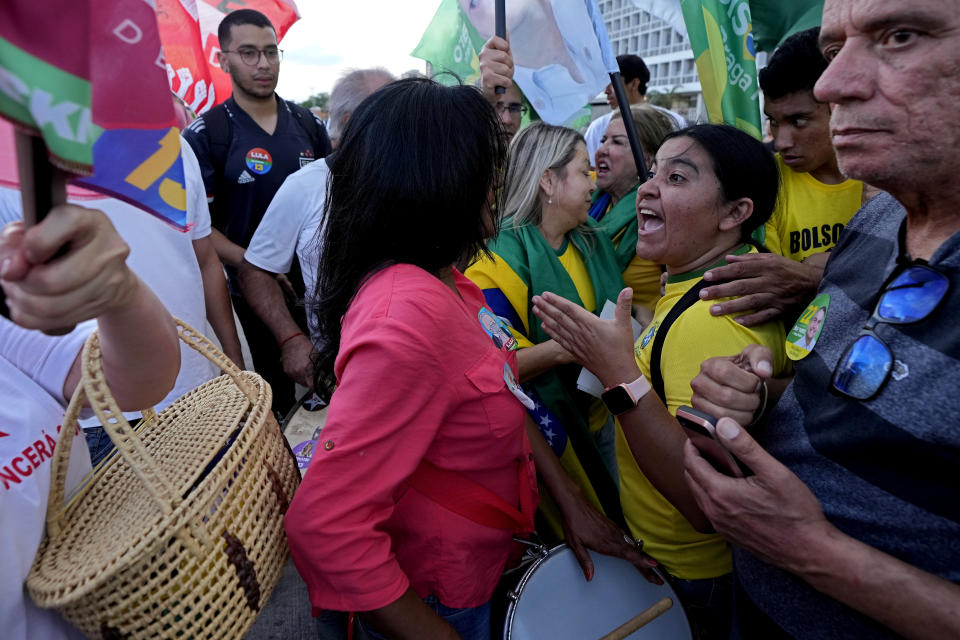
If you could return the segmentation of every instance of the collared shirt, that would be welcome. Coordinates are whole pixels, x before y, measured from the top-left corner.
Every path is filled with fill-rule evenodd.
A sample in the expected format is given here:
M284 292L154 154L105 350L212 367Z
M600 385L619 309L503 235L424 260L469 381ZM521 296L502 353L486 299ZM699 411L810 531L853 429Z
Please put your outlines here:
M404 483L423 459L444 470L458 472L514 505L535 503L536 481L529 444L524 429L525 409L505 385L505 365L516 375L516 353L498 348L481 326L478 314L485 304L482 293L460 273L454 272L460 298L437 278L413 265L399 264L376 273L361 288L344 317L341 344L335 367L338 384L313 460L287 514L286 524L293 557L307 584L314 607L362 612L391 604L411 586L421 598L432 594L449 607L475 607L488 601L502 572L511 546L512 531L483 526L450 511ZM525 472L525 487L518 484L518 467Z

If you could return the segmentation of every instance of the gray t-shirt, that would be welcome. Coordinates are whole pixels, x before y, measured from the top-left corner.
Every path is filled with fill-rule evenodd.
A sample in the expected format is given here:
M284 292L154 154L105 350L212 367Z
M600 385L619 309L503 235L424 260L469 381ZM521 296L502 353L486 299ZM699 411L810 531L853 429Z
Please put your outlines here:
M960 406L960 325L956 320L960 305L960 233L955 234L938 249L928 264L947 275L952 284L940 306L922 321L907 325L879 324L874 331L890 348L895 358L891 376L875 398L859 402L831 392L831 376L838 361L868 321L885 283L903 258L901 235L906 210L887 193L874 198L852 219L828 263L820 291L831 297L820 337L812 353L796 365L796 377L780 401L760 439L765 448L800 477L819 499L828 520L848 535L919 568L954 582L960 582ZM734 552L737 578L755 605L790 634L800 638L884 638L896 636L868 618L812 589L798 578L765 564L742 550ZM748 632L752 626L748 607L737 606L742 630Z

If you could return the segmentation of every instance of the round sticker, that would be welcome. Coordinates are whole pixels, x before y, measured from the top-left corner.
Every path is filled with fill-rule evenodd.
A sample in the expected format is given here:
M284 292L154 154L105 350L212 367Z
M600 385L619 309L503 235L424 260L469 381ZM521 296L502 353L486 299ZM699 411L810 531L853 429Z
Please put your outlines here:
M830 298L829 294L820 294L810 303L786 337L785 348L787 356L792 360L799 360L805 358L812 351L820 336L828 310Z
M264 174L270 171L272 167L272 158L269 152L262 148L253 148L247 153L245 158L246 166L252 171L257 174Z

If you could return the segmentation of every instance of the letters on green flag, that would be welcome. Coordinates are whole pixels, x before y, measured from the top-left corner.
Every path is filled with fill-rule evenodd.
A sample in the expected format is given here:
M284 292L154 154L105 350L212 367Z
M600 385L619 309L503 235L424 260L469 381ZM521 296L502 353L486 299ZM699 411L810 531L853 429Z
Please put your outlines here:
M761 135L757 74L750 8L748 0L681 0L681 7L700 80L709 120L715 123L724 123L735 126L760 139Z
M457 84L457 79L443 72L453 73L466 84L473 84L480 76L478 55L483 46L484 41L462 10L457 0L443 0L417 46L410 55L428 61L433 68L434 79L444 84Z

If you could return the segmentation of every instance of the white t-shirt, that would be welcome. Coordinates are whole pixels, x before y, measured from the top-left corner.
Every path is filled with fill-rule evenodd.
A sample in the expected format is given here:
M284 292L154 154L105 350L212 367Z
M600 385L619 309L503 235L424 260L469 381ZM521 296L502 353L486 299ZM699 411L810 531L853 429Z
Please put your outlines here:
M289 272L295 253L299 260L305 287L305 299L309 302L315 299L316 282L319 259L319 236L322 231L323 215L330 169L325 159L309 164L287 177L275 195L258 226L244 255L244 259L259 268L277 275ZM314 338L316 333L314 314L307 312L308 322Z
M55 640L63 638L84 638L81 634L66 623L55 611L39 609L32 603L23 585L43 536L50 480L51 456L64 413L63 382L86 337L84 333L76 331L65 337L53 338L36 331L25 331L0 317L0 471L0 565L0 629L5 640ZM89 456L83 434L75 434L65 490L69 493L91 469Z
M201 274L192 241L208 236L211 231L209 211L199 166L189 144L182 142L188 201L187 210L188 230L185 234L153 216L122 201L107 197L97 198L92 195L79 199L69 198L71 203L99 210L106 214L130 248L127 264L159 298L171 314L201 331L207 328L206 309ZM181 342L181 369L173 389L155 408L160 411L183 394L217 375L218 371L207 359ZM22 218L20 194L17 190L0 187L0 227ZM89 335L95 326L94 320L79 324L72 334ZM83 419L84 427L99 425L98 418ZM139 414L129 411L126 416L131 419Z
M595 154L601 144L601 141L613 117L618 111L611 111L600 116L591 122L584 134L584 136L590 160L591 166L595 166ZM654 105L650 105L658 110L666 114L670 118L673 123L674 131L687 127L687 120L673 111Z

